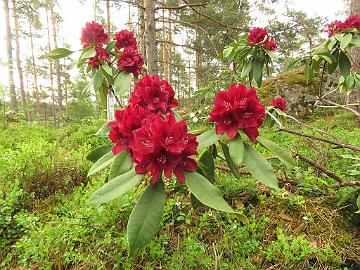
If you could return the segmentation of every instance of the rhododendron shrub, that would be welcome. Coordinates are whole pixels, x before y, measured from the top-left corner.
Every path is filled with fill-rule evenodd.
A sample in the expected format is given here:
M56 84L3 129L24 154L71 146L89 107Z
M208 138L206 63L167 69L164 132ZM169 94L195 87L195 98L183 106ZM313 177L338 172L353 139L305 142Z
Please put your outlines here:
M118 99L129 88L133 77L139 77L132 90L127 105L118 103L115 111L110 113L109 120L95 135L108 137L110 143L92 151L87 158L94 163L88 173L88 177L110 166L108 181L89 198L92 203L104 203L117 198L140 184L146 187L136 204L128 220L127 235L129 246L128 255L133 256L139 253L155 235L161 221L165 204L167 183L172 180L177 184L186 186L190 192L200 203L220 211L232 213L246 221L246 217L232 209L221 195L221 191L213 184L215 176L215 161L220 157L215 150L221 148L227 163L234 175L239 178L239 165L243 163L246 169L260 182L274 189L278 188L277 179L270 164L252 145L258 143L269 150L288 166L294 165L291 156L276 144L260 136L262 126L267 112L265 106L261 104L254 87L248 87L243 84L232 84L228 90L220 90L216 95L212 111L209 116L209 125L205 130L190 131L185 120L180 119L175 110L178 105L174 90L168 81L161 79L158 75L142 74L143 59L137 49L137 43L133 34L126 30L118 31L111 42L100 23L87 23L82 32L81 43L83 47L77 66L85 66L87 71L92 74L91 82L96 90L107 97L114 95ZM253 43L247 43L246 49L251 50L261 47L264 52L272 50L271 39L261 30L257 35L254 31L249 39ZM61 47L49 53L48 58L59 59L70 55L72 51ZM251 57L258 57L254 52Z
M277 44L275 40L267 30L266 28L256 27L251 29L248 34L244 34L239 40L232 43L223 50L223 58L229 61L236 63L234 70L237 76L237 80L247 83L248 82L251 86L254 80L259 88L262 84L263 73L264 68L269 75L272 69L272 61L276 59L275 52L277 48Z
M343 21L336 20L328 24L326 32L328 33L328 39L312 50L310 56L302 57L296 60L288 66L291 68L301 63L305 65L304 73L307 81L312 81L317 74L326 72L330 74L334 73L338 69L340 72L338 87L340 91L344 90L351 91L352 89L360 87L360 75L359 71L352 67L351 61L348 53L350 48L355 47L360 47L360 16L352 16ZM321 88L319 94L321 100Z

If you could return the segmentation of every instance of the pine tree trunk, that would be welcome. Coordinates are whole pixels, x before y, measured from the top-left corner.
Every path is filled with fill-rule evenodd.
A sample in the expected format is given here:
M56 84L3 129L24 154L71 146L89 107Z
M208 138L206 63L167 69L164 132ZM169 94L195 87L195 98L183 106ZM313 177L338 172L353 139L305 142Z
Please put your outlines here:
M9 8L9 4L8 0L4 0L4 12L5 16L6 32L7 55L8 61L8 74L10 93L10 103L11 109L15 109L17 108L17 104L15 87L13 75L13 67L12 46L12 36L10 22Z
M145 32L145 11L142 7L144 6L144 0L140 0L140 5L142 6L138 8L139 18L139 33L140 45L140 49L144 59L147 59L146 49Z
M52 108L51 108L54 124L55 127L56 123L56 116L55 97L54 85L53 76L53 60L49 59L49 72L50 84L50 88L52 100ZM48 50L49 52L52 50L51 46L50 27L48 12L48 9L46 9L47 28L48 44Z
M111 26L110 15L110 1L108 0L106 0L106 4L107 16L107 33L110 39Z
M57 80L58 104L59 109L60 113L63 109L62 100L63 99L62 94L61 82L60 65L59 60L57 60L56 62L55 60L56 78ZM50 1L50 8L52 25L53 35L54 47L55 49L58 48L57 39L57 35L56 20L54 12L54 6L53 1Z
M163 42L162 44L163 50L162 48L163 54L163 69L164 79L167 80L168 80L168 54L167 56L168 48L168 44L167 42ZM166 37L165 20L165 9L163 9L162 12L162 19L163 23L162 36L163 41L166 41ZM163 0L162 3L163 6L165 6L165 1Z
M38 117L39 119L40 115L40 104L39 89L37 81L37 73L35 60L34 51L33 37L32 26L32 22L30 22L29 25L30 42L31 48L31 55L33 72L34 80L35 91L36 109Z
M97 5L96 0L93 0L93 21L96 21L97 15Z
M168 11L169 24L168 22L168 65L169 69L168 70L168 80L171 85L172 82L172 46L172 21L171 23L172 18L172 14L170 8Z
M14 0L12 1L13 5L13 9L14 27L15 32L16 52L16 61L19 79L19 83L21 99L23 108L25 115L25 119L27 120L26 99L24 84L23 71L20 58L20 50L19 31L18 16L17 12L16 1Z
M354 89L349 95L347 99L347 104L357 104L355 103L359 104L353 107L356 109L360 112L360 89ZM350 56L354 70L359 70L360 66L360 48L352 48L350 51ZM360 15L360 1L358 0L351 0L350 7L350 15Z
M146 0L144 1L145 11L145 34L146 44L147 60L148 70L150 74L157 74L159 70L158 65L157 43L156 39L155 16L155 1L153 0Z

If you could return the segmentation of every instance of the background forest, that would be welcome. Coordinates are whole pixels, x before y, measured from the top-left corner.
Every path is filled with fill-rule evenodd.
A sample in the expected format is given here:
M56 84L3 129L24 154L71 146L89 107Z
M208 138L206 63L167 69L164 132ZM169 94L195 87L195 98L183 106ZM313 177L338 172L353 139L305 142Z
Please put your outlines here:
M360 269L360 104L360 89L354 86L350 91L339 91L340 70L330 74L321 72L310 75L303 58L327 39L328 17L314 16L295 8L294 1L282 0L224 0L220 1L188 0L76 0L68 1L46 0L1 0L2 18L0 34L4 34L4 49L0 55L0 269L319 269ZM195 204L184 186L172 182L166 183L167 199L159 232L141 254L129 260L126 224L133 206L146 186L142 184L114 201L99 205L89 204L90 196L108 180L107 171L87 177L93 162L88 155L92 149L110 142L97 131L107 122L107 97L94 89L92 75L76 62L81 53L80 31L64 35L79 23L76 14L83 12L89 15L80 25L93 21L101 23L110 37L123 28L132 31L137 39L138 49L145 61L144 69L147 73L156 74L170 83L179 102L177 112L194 131L206 128L215 95L221 89L227 89L231 82L238 82L237 64L229 58L231 46L254 26L266 27L277 43L272 69L265 73L257 93L262 103L267 105L275 97L283 97L287 104L284 126L265 126L260 129L262 135L290 151L297 165L289 171L266 149L254 146L272 165L280 186L280 190L273 190L256 181L246 169L240 166L238 179L232 175L225 158L215 165L214 180L228 204L245 215L247 221ZM339 1L333 18L343 19L360 13L360 2L356 0ZM348 52L353 71L359 71L360 48L350 48ZM56 48L67 48L75 53L52 61L46 56ZM116 100L126 104L137 80ZM73 19L63 12L74 4Z

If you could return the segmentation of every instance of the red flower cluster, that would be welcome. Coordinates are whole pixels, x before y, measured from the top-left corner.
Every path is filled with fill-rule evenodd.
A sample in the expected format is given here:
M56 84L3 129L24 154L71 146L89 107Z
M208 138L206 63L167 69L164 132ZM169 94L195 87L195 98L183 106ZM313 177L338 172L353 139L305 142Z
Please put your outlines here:
M226 132L229 138L234 139L240 129L244 131L251 141L256 141L256 139L259 134L258 128L262 126L265 116L265 106L259 103L255 88L246 88L246 86L242 84L237 85L232 84L228 90L224 91L220 91L216 94L213 109L210 115L210 121L216 122L216 134L222 134Z
M135 51L137 48L137 43L136 38L135 38L133 33L127 30L121 30L115 34L114 40L116 41L116 45L114 46L118 49L125 48L133 48Z
M106 50L101 47L97 47L95 48L96 52L96 55L93 57L89 58L88 62L93 68L97 68L105 61L109 61L110 59L110 54Z
M250 44L249 43L250 46L261 45L266 49L271 51L275 51L277 47L277 45L274 39L269 37L269 36L268 32L266 28L255 27L250 31L248 36L247 39Z
M130 47L128 47L122 52L119 59L118 60L118 67L125 71L134 75L134 77L138 77L142 70L142 67L144 63L141 53L137 52L137 51Z
M284 112L286 111L287 104L285 99L281 97L277 97L279 98L274 98L270 103L269 105L275 107L273 108L277 108Z
M151 113L150 111L144 108L137 105L129 105L123 110L117 110L115 113L115 120L107 124L112 128L108 136L115 145L112 149L113 153L116 154L120 153L122 150L126 149L128 153L131 153L133 142L133 132L142 126L145 122L147 118Z
M184 171L195 171L197 167L196 161L189 157L197 154L196 150L198 143L195 136L187 132L187 126L185 121L176 122L174 114L169 112L164 120L160 114L156 114L148 117L147 124L134 132L133 157L133 161L138 164L135 169L137 173L145 173L149 172L152 176L150 184L154 186L163 171L169 180L173 172L181 184L185 181Z
M175 98L175 93L173 89L170 85L166 80L160 80L159 76L155 74L154 76L146 75L142 77L140 81L136 83L134 90L131 94L130 101L131 104L137 104L154 112L158 112L167 113L173 108L178 107L178 102Z
M330 37L336 34L337 33L342 33L350 29L355 29L359 31L360 31L360 16L358 16L354 15L356 16L351 16L344 21L344 22L337 20L334 21L329 24L328 25L328 29L325 31L327 32L329 37Z
M102 25L97 23L93 21L92 23L87 22L82 30L81 39L80 39L84 49L85 48L91 46L97 46L101 47L104 44L108 43L108 35L106 34Z
M108 124L111 128L109 137L115 145L112 149L113 153L117 154L125 149L132 157L133 162L137 164L136 169L137 173L150 173L152 177L150 184L154 186L163 171L166 178L170 178L173 172L181 184L185 181L184 171L195 171L197 167L196 162L189 157L197 154L196 149L198 145L195 136L187 132L187 126L185 121L176 122L175 117L170 108L177 107L177 101L174 97L174 91L166 80L160 80L159 75L146 75L135 84L135 89L131 96L130 103L124 110L117 110L115 114L115 120ZM162 113L166 114L165 120Z

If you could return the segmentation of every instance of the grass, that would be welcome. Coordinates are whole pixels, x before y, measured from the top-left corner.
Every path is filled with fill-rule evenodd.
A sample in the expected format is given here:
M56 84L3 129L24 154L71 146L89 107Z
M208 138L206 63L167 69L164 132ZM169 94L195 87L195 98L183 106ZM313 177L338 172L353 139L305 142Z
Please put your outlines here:
M221 170L216 171L216 184L222 191L225 198L232 207L244 213L250 221L246 225L232 215L217 212L205 207L192 208L190 197L184 186L180 186L173 182L166 182L167 199L161 228L154 240L139 256L131 260L127 258L126 223L135 202L144 188L144 184L118 199L102 205L91 205L88 200L92 193L105 182L106 172L87 179L85 175L91 164L84 158L91 149L103 143L106 139L92 136L101 123L90 123L74 124L55 130L37 125L28 126L20 124L11 125L5 130L0 130L1 154L0 234L2 241L0 248L0 268L9 269L227 269L359 269L360 261L359 214L355 214L356 208L352 203L343 199L355 188L337 190L330 187L335 182L300 161L294 170L286 172L288 178L298 183L296 187L286 183L280 191L275 192L257 183L250 176L242 175L240 180ZM295 149L301 153L327 166L340 176L352 180L347 170L352 161L340 158L341 154L350 153L346 150L336 149L322 143L310 144L309 140L286 133L263 129L260 134L290 149ZM311 124L325 129L348 143L360 145L360 130L358 124L347 114L336 112L330 116L318 115ZM38 185L39 179L55 179L51 191ZM279 162L271 160L278 175L282 176L285 171ZM302 129L306 132L316 134L314 130ZM300 127L291 125L290 127L299 131ZM267 157L271 155L262 150Z

